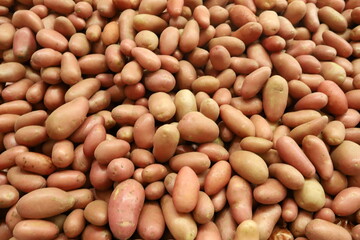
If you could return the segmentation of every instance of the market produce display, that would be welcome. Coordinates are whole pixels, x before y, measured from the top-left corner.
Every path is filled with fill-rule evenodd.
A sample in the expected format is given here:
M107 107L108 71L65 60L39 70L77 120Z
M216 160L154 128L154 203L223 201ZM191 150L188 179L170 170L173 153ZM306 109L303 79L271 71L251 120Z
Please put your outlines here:
M0 0L0 240L108 240L112 239L241 240L360 240L360 0Z

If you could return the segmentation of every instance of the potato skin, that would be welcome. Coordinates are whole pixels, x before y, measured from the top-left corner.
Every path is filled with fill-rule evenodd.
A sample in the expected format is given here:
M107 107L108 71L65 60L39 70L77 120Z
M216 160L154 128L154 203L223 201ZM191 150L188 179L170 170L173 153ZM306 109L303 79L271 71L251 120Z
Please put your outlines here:
M352 238L349 232L345 229L333 223L320 219L312 219L307 225L305 229L305 233L306 237L310 240L336 240L340 239L345 240L351 240Z
M21 197L18 202L16 206L20 216L26 218L30 218L37 219L50 217L55 216L68 210L74 206L75 202L75 198L66 192L57 188L49 187L35 190Z
M13 234L16 239L38 240L51 240L55 238L59 234L59 230L57 226L53 223L49 221L41 220L36 220L32 219L30 220L23 220L16 224L14 230L13 229Z
M326 199L325 197L325 193L323 188L321 185L316 179L312 178L313 179L306 179L303 187L299 190L294 191L294 198L298 205L300 207L310 212L314 212L319 210L323 207L324 207Z
M219 133L219 129L215 122L208 118L200 112L190 112L185 114L179 122L178 127L179 132L182 139L198 143L212 142L218 137Z
M78 129L84 121L89 109L89 105L88 100L84 97L79 97L59 107L50 114L45 123L46 130L49 137L55 140L62 140L68 137Z
M109 223L111 231L115 237L121 240L130 238L135 231L136 230L139 218L145 199L145 192L143 187L140 183L133 179L128 179L118 184L111 195L108 206L108 215Z
M331 158L334 164L335 169L336 169L347 175L359 175L360 173L360 166L359 162L360 160L358 157L360 153L360 145L356 143L351 141L346 140L341 143L341 144L337 146L331 154Z
M139 220L137 230L139 234L143 239L147 239L152 240L161 239L165 230L165 221L160 206L158 202L146 202L143 207L139 217Z

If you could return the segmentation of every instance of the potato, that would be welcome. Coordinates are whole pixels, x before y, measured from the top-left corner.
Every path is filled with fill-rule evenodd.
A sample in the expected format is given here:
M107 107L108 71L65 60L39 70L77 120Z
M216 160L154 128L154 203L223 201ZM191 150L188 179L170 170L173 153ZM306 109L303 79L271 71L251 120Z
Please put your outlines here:
M174 205L172 197L168 195L164 195L161 200L161 208L164 216L165 222L172 235L177 239L195 239L198 231L197 226L190 213L178 213Z
M140 236L145 239L154 240L159 239L162 237L165 230L165 222L163 214L160 206L159 203L155 202L146 202L143 207L139 217L139 221L138 223L137 230Z
M230 207L230 211L233 217L234 221L239 224L243 222L252 218L252 212L253 196L251 187L249 183L244 179L236 175L234 175L230 180L228 186L226 190L226 197L229 203Z
M229 160L232 167L235 172L245 179L254 184L260 184L264 183L267 179L269 174L268 169L264 160L260 157L254 153L247 151L243 150L239 150L230 154Z
M54 172L56 169L51 160L51 158L43 154L34 152L25 152L18 154L15 159L16 164L23 170L35 173L42 175L48 175Z
M358 210L360 209L359 200L358 200L360 196L360 188L358 187L349 187L339 192L335 197L331 205L331 208L337 216L348 216L354 213Z
M270 236L274 228L276 223L280 217L281 213L281 207L277 204L273 204L275 205L264 205L257 208L255 212L252 220L257 224L259 231L260 240L267 240Z
M23 220L18 223L15 227L13 231L13 234L16 239L43 240L50 240L55 238L59 234L59 230L57 226L53 223L49 221L32 219L30 220Z
M231 175L231 165L226 161L220 161L216 163L210 168L210 169L205 178L204 189L205 193L209 195L210 196L215 194L219 192L224 188L225 188L229 181L230 181Z
M305 182L303 187L299 190L294 191L294 198L299 207L303 208L305 210L310 212L314 212L319 210L323 207L324 207L326 199L325 198L325 193L323 188L319 182L316 179L312 178L310 179L305 179Z
M252 240L259 239L260 237L260 235L257 223L255 221L251 220L245 220L237 227L235 237L234 239L237 240Z
M200 184L197 176L195 172L189 166L184 166L179 171L175 181L172 193L173 201L174 206L177 212L182 213L189 213L195 209L198 200L200 188Z
M61 213L65 212L74 206L75 202L75 198L66 192L58 188L48 187L49 188L38 189L26 194L20 198L16 206L19 215L25 218L32 218L37 219L55 216Z
M0 208L8 208L14 205L15 205L19 198L19 194L18 190L14 187L10 185L6 184L2 185L0 185Z
M26 193L38 189L42 188L46 186L46 179L43 177L37 174L31 173L23 170L19 167L18 166L14 166L9 169L7 173L7 178L10 184L16 188L16 189Z
M107 224L108 222L108 215L107 211L108 207L108 203L102 200L95 200L91 202L85 207L83 214L84 214L84 218L90 223L96 226L103 226Z
M306 237L310 240L333 240L338 239L351 240L352 238L349 232L345 229L333 223L320 219L313 219L308 223L306 227L305 232Z
M201 113L197 112L189 112L183 116L179 122L178 129L180 133L180 137L185 140L194 142L199 143L212 142L218 137L219 133L219 129L215 122L205 116Z
M118 184L111 195L108 206L108 215L109 223L111 231L116 238L123 239L127 239L132 236L136 229L141 211L144 204L145 196L145 192L143 186L136 181L132 179L128 179Z
M286 195L287 195L287 191L284 185L281 184L281 182L275 179L271 178L268 178L266 182L255 187L253 192L254 198L256 201L262 204L275 204L280 202L285 199Z
M357 156L358 156L360 150L360 146L356 143L351 141L345 140L332 151L331 155L330 155L334 165L334 168L347 175L358 175L360 172L360 166L358 162L359 160Z
M63 228L64 233L67 237L72 238L79 236L84 229L85 227L86 222L84 216L84 210L80 209L76 209L69 213L70 214L66 217Z
M94 152L94 155L97 161L101 164L106 164L110 163L112 159L124 157L129 151L130 149L130 144L127 142L123 140L118 139L114 139L112 140L106 140L101 142L96 148Z
M177 155L173 157L169 160L169 165L172 170L177 171L175 172L180 171L181 168L185 166L189 166L191 168L198 174L203 172L209 168L211 163L210 160L206 154L198 152L185 152L187 153L182 153Z
M47 181L47 186L50 187L56 187L66 191L73 190L80 188L84 185L86 181L86 177L85 174L79 171L73 170L61 170L63 171L58 171L53 173L48 176Z
M84 121L88 112L89 107L88 100L84 97L79 97L61 106L51 113L45 122L45 126L48 134L50 138L57 140L61 140L66 138L70 136L78 128L79 128Z

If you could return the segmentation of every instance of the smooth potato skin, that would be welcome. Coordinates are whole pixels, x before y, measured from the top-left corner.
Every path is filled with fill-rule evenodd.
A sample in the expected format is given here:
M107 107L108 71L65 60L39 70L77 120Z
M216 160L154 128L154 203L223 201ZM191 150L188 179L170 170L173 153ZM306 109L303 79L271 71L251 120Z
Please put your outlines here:
M35 190L21 197L18 202L16 206L20 216L26 218L30 218L37 219L55 216L68 210L74 206L75 202L75 198L66 192L57 188L49 187Z
M53 239L59 234L59 230L57 226L53 223L49 221L41 220L35 220L31 219L33 220L23 220L16 224L14 230L13 229L13 234L16 239L38 240L49 240Z
M165 230L165 221L159 203L155 202L146 202L144 205L139 217L139 220L137 230L139 234L142 238L152 240L161 239Z
M111 195L109 202L108 209L108 215L109 223L111 231L116 238L121 239L126 239L130 238L135 231L137 226L141 210L144 204L145 198L145 193L144 189L140 183L133 179L129 179L122 182L116 187Z
M342 227L330 222L320 219L315 219L310 221L307 225L305 229L305 233L306 237L310 240L336 240L340 239L345 240L351 240L352 238L348 231L343 228Z
M84 121L89 109L89 105L88 100L84 97L79 97L61 106L51 113L47 119L45 123L46 130L49 137L55 140L62 140L68 137L78 129Z

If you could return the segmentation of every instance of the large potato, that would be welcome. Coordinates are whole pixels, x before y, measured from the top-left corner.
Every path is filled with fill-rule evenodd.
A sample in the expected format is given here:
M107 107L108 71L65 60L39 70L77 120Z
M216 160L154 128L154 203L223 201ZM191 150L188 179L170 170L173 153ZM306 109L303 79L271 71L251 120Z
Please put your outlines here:
M89 105L88 100L84 97L79 97L61 106L52 112L47 119L45 123L46 130L49 137L56 140L60 140L64 139L68 137L78 129L85 119L89 109Z

